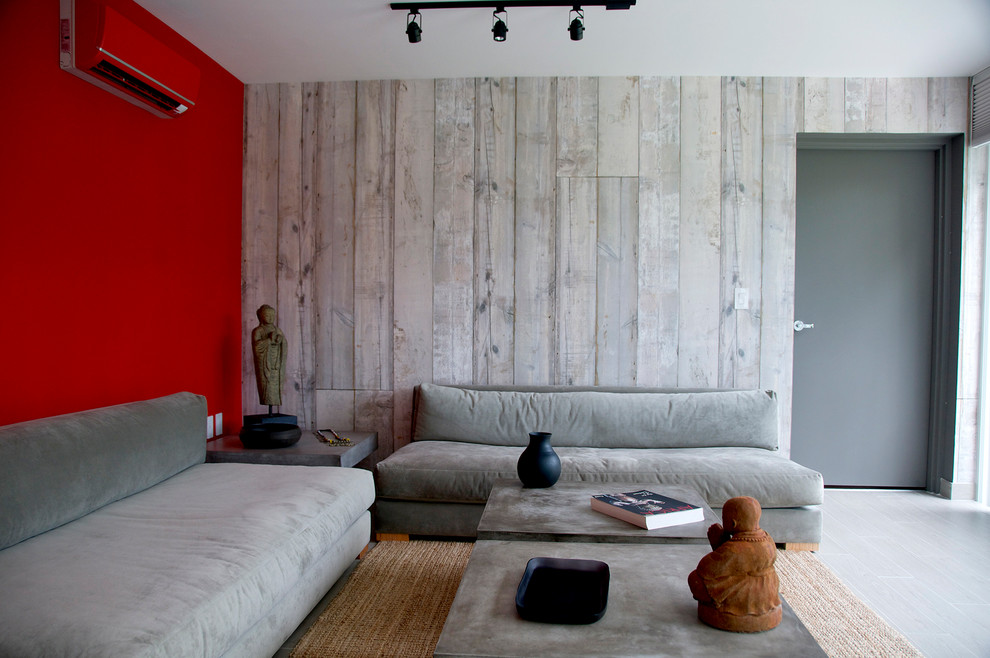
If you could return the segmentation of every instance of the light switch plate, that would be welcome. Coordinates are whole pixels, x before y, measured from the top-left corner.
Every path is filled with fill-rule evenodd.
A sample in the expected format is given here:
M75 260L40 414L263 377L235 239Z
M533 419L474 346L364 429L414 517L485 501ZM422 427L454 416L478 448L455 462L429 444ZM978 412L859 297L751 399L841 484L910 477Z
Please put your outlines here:
M749 309L749 292L748 288L735 288L734 308L737 310L745 310Z

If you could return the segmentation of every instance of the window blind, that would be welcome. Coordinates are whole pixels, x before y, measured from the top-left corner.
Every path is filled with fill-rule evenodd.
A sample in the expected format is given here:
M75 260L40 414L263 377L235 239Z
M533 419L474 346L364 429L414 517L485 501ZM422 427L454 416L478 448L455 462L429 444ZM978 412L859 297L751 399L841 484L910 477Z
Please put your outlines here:
M975 147L990 142L990 68L986 68L972 78L972 105L971 140L970 145Z

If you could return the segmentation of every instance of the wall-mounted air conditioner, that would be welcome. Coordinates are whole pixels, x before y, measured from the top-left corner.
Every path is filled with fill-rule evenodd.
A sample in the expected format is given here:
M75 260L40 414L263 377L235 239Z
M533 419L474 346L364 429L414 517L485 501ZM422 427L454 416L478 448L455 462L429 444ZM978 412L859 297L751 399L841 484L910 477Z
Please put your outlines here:
M60 65L65 70L159 116L166 117L180 116L194 106L199 91L200 73L198 67L176 52L171 44L184 42L182 37L149 14L140 26L100 0L60 0ZM152 36L147 27L157 35L167 35L167 40ZM151 21L158 23L153 27L147 24Z

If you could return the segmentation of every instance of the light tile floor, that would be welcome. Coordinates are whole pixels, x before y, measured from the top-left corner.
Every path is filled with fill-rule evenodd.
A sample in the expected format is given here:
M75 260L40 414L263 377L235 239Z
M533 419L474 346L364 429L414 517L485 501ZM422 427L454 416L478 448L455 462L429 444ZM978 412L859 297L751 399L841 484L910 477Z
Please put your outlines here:
M818 556L860 597L928 657L990 657L990 509L972 501L952 501L919 491L861 490L826 489L823 538Z

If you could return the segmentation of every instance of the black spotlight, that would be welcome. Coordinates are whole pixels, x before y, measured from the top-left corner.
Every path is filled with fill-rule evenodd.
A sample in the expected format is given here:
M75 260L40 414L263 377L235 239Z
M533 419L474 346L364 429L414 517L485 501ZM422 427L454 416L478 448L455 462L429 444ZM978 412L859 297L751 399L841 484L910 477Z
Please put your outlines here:
M407 17L407 22L406 35L407 33L409 43L417 43L421 42L421 38L422 30L421 25L422 21L422 17L418 10L412 10Z
M507 37L507 13L504 7L497 7L493 14L493 25L492 30L494 42L504 42ZM499 16L500 13L504 15L501 19Z
M579 41L583 39L584 26L583 23L584 15L580 6L575 6L570 13L571 18L569 26L570 39L573 41Z

